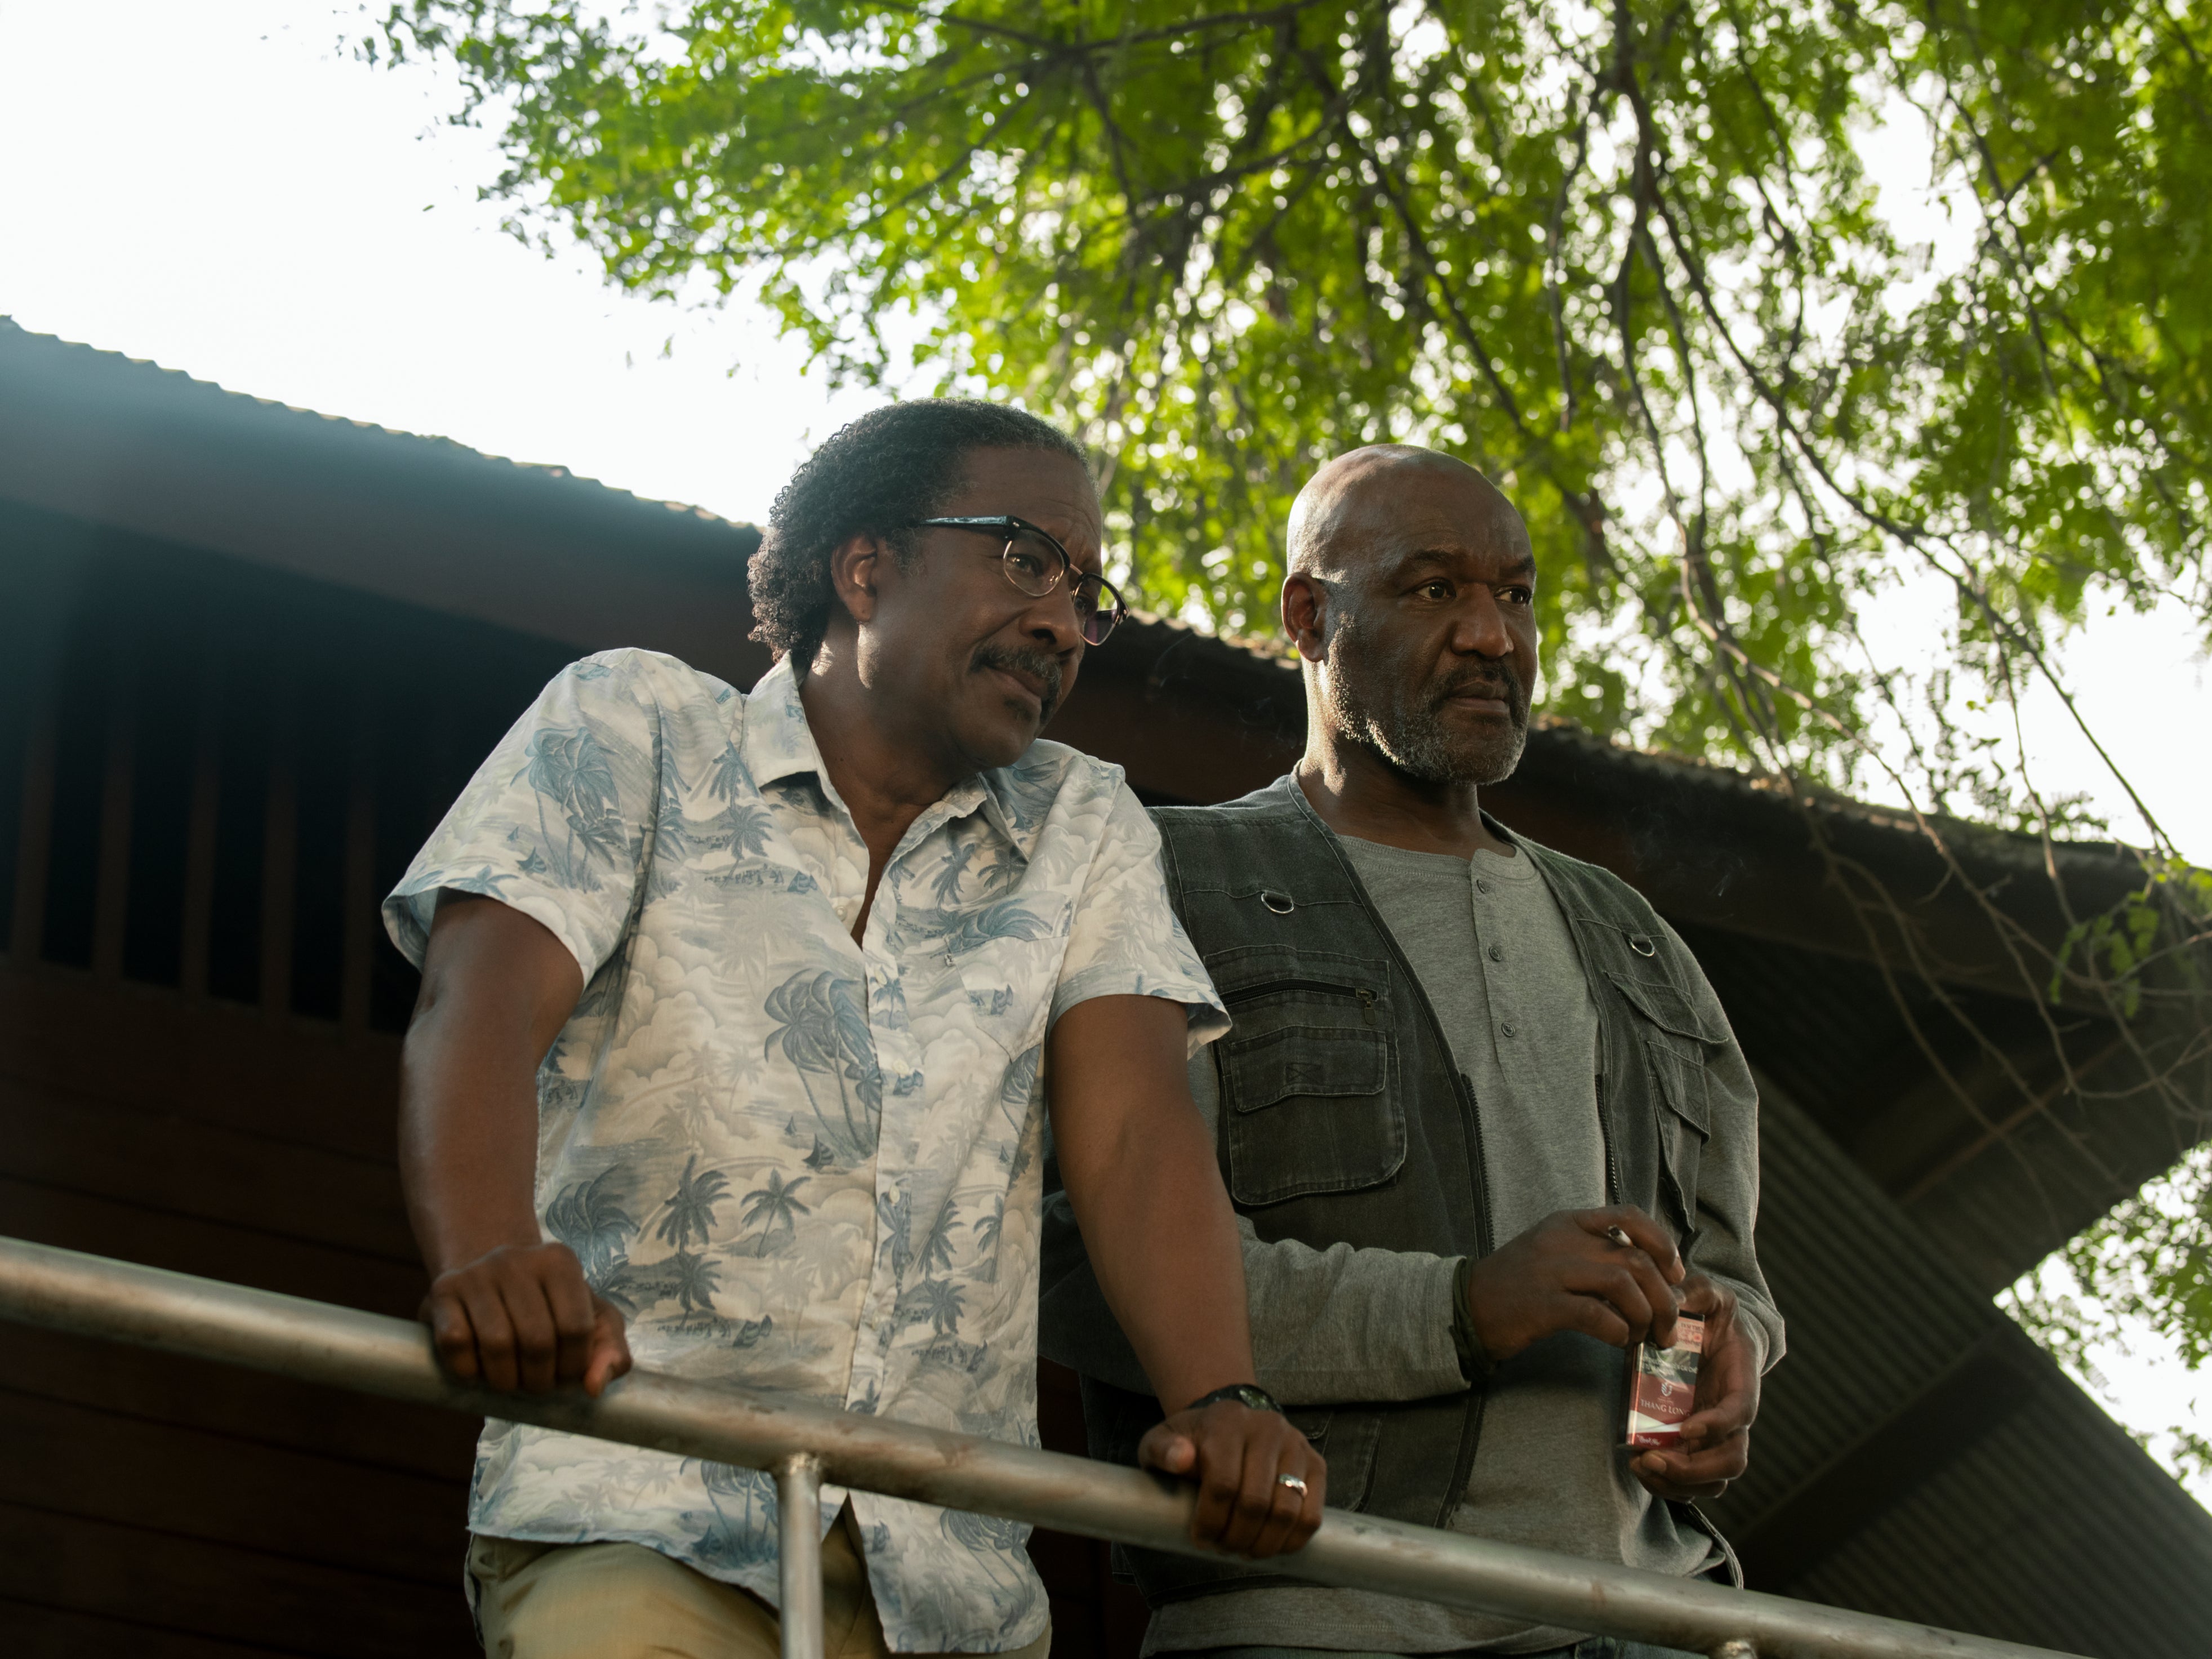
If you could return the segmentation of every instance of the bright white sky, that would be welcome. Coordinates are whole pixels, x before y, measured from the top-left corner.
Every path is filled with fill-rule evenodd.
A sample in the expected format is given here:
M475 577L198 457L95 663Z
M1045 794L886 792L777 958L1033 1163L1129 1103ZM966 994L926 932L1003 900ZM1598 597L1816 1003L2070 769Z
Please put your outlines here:
M649 496L703 505L733 519L763 520L778 486L816 441L875 401L865 392L832 395L757 310L681 311L608 290L580 253L549 260L514 242L475 193L499 168L486 136L441 125L457 100L452 82L431 69L372 72L342 49L368 14L320 0L103 0L96 5L0 0L0 310L27 328L155 361L236 390L571 470ZM2068 648L2066 662L2085 714L2184 851L2212 860L2212 687L2185 619L2177 606L2144 618L2123 613L2097 622ZM2154 1433L2195 1415L2199 1384L2148 1334L2098 1358L2122 1419ZM2028 740L2045 788L2088 790L2124 836L2141 837L2140 823L2064 720L2047 703L2030 710ZM1910 156L1896 168L1896 212L1941 242L1941 207L1909 200Z

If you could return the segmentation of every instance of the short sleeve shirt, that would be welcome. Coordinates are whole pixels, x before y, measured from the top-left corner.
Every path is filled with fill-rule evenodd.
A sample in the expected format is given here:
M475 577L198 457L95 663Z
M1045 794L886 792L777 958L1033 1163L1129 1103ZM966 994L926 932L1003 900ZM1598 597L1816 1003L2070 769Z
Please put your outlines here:
M1227 1027L1217 998L1167 902L1154 829L1115 767L1042 740L1015 763L967 780L915 819L885 867L860 944L850 934L865 898L869 854L825 771L787 660L745 696L665 656L625 650L589 658L559 674L484 763L385 905L394 942L419 963L440 889L490 896L541 921L577 958L586 990L541 1067L536 1200L544 1235L574 1247L596 1288L626 1312L636 1363L689 1378L789 1391L851 1410L1033 1445L1042 1106L1039 1058L1052 1019L1085 998L1143 994L1188 1006L1193 1048ZM481 1440L470 1516L474 1531L539 1541L634 1540L774 1601L777 1589L774 1483L766 1474L495 1420ZM889 1645L899 1651L1013 1650L1042 1633L1048 1608L1019 1525L869 1494L824 1491L823 1528L850 1497Z

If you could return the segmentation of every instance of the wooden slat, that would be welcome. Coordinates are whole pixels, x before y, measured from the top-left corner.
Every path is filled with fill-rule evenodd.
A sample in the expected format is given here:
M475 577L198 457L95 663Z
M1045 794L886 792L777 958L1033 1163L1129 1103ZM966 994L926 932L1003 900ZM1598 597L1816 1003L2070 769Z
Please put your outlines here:
M132 1349L63 1334L18 1327L6 1333L6 1382L15 1390L127 1416L464 1484L471 1471L478 1424L476 1419L156 1351Z
M90 1194L155 1212L178 1214L367 1255L410 1267L419 1260L392 1164L191 1121L180 1114L112 1103L40 1084L0 1084L0 1175Z
M263 1014L271 1024L281 1024L289 1016L296 896L298 834L297 756L301 734L297 675L287 672L279 680L270 714L270 748L265 806L261 899L259 971Z
M213 922L215 878L220 801L221 765L220 744L222 676L211 669L202 675L195 721L193 783L188 827L181 946L181 992L188 1000L200 1000L207 994L210 945Z
M374 703L365 690L354 700L343 888L343 931L340 1025L349 1034L365 1033L368 1028L375 945L381 933L375 878L376 804L374 795L376 749Z
M92 1521L40 1508L0 1503L0 1597L57 1609L90 1613L319 1659L471 1658L477 1653L459 1584L459 1559L450 1588L443 1589L165 1534L150 1528Z
M110 699L105 740L105 761L94 902L92 968L97 978L114 982L121 976L130 882L136 714L131 684L131 651L127 634L118 629L110 641Z
M0 1176L0 1234L404 1317L414 1316L426 1285L421 1268L176 1214L165 1214L60 1188Z
M67 1611L0 1597L0 1651L45 1659L268 1659L286 1650L204 1638L88 1613Z
M396 1158L398 1038L371 1032L342 1042L334 1027L296 1021L274 1032L249 1010L222 1003L189 1001L179 994L129 984L104 988L81 975L0 969L0 1091L10 1077L111 1101L156 1108L192 1119L377 1159Z
M455 1584L466 1545L465 1482L374 1468L198 1430L155 1423L0 1389L0 1429L10 1449L0 1462L0 1502L35 1507L441 1587Z
M54 702L50 686L41 693L30 719L25 750L9 953L12 964L27 967L40 959L44 927L55 791L56 736Z

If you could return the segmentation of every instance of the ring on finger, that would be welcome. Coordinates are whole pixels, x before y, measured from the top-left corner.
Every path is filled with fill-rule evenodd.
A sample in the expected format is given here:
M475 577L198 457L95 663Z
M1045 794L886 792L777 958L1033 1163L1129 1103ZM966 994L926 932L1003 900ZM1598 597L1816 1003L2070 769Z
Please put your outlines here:
M1276 1485L1291 1492L1303 1501L1309 1491L1307 1482L1302 1478L1292 1474L1279 1474L1276 1478Z

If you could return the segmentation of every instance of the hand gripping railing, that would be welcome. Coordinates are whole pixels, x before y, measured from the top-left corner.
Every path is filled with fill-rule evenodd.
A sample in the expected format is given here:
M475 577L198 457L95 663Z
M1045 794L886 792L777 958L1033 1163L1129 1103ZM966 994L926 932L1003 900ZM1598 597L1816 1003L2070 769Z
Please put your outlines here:
M246 1366L326 1385L538 1425L720 1462L775 1471L780 1500L782 1638L786 1659L823 1653L817 1495L824 1482L1169 1552L1206 1555L1189 1540L1192 1489L1121 1467L839 1411L803 1401L639 1370L614 1383L596 1403L577 1391L539 1396L499 1394L456 1384L437 1365L424 1328L416 1323L20 1241L0 1239L0 1318ZM1295 1562L1301 1577L1733 1659L2060 1659L2051 1651L1330 1510Z

